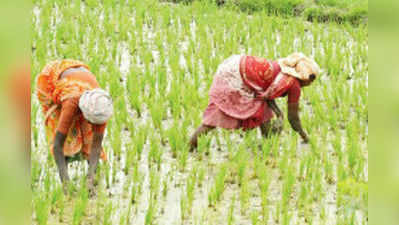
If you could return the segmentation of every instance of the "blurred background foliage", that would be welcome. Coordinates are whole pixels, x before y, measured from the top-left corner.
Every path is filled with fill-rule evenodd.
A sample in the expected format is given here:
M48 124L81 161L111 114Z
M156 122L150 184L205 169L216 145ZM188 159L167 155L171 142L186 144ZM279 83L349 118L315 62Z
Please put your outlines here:
M249 13L254 13L258 11L265 11L270 15L274 15L286 17L293 16L303 17L303 18L308 21L346 23L350 23L354 25L363 24L368 22L368 0L283 0L285 1L279 0L159 0L161 1L190 4L195 1L198 1L206 3L215 4L221 7L228 7L237 10Z

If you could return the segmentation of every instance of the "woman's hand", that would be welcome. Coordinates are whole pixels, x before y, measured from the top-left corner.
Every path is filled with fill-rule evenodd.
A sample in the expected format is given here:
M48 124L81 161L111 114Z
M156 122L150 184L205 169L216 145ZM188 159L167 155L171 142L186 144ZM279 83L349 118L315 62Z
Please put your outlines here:
M66 187L68 182L69 182L69 178L67 169L67 165L63 151L63 147L65 142L66 136L66 135L58 131L57 131L55 136L53 150L54 155L55 159L58 169L60 177L61 180L64 185L64 191L66 191Z
M275 101L276 100L264 100L266 101L268 105L276 115L278 119L279 121L280 119L281 126L282 126L284 118L282 111L281 111Z
M283 128L283 120L281 118L277 118L273 123L272 128L272 132L275 133L280 134L282 132Z
M309 139L306 133L304 132L300 133L300 134L304 143L309 143Z
M301 122L299 116L299 104L297 103L288 103L288 119L292 128L294 130L299 133L305 143L309 143L309 139L307 135L303 129L301 125Z
M93 141L89 157L89 162L88 181L88 187L90 192L94 195L94 179L97 167L101 152L102 148L103 133L101 133L93 132Z

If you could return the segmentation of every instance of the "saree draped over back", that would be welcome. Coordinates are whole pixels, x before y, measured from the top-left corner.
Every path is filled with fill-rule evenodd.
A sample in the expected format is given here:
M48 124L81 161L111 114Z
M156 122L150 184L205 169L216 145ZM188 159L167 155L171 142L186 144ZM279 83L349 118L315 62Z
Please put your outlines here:
M36 81L37 85L37 95L45 117L45 123L47 140L52 153L53 150L54 139L61 113L61 108L62 102L71 98L78 98L84 91L96 88L96 85L86 80L68 76L64 78L60 79L61 74L68 69L82 67L89 70L89 67L80 61L67 59L65 60L61 60L53 61L46 65L42 71L39 74ZM71 157L80 152L88 159L93 138L93 132L92 125L85 119L80 111L74 116L73 121L68 131L66 139L63 147L64 155ZM103 150L100 157L104 160L106 160L106 156Z
M273 98L281 96L281 91L285 92L289 87L291 81L286 81L295 79L280 73L280 68L277 63L259 57L251 56L233 55L220 64L215 75L209 94L209 103L203 117L203 122L205 125L232 129L244 128L242 129L251 129L260 125L273 117L273 113L264 100L257 98L271 88L271 90L279 90L278 94L274 91L269 95Z

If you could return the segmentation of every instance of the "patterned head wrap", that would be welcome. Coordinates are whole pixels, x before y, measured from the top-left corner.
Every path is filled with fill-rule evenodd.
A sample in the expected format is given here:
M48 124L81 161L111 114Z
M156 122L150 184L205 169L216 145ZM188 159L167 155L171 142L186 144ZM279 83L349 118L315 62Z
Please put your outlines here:
M315 75L314 79L315 78L319 75L320 71L320 69L317 63L312 59L306 56L302 53L293 53L285 58L279 59L278 62L281 68L281 71L286 74L293 76L301 80L305 81L310 80L310 75Z
M113 113L113 107L112 100L109 94L102 89L98 88L89 91L85 91L80 98L79 103L79 107L81 110L85 119L86 119L93 124L102 124L106 123Z

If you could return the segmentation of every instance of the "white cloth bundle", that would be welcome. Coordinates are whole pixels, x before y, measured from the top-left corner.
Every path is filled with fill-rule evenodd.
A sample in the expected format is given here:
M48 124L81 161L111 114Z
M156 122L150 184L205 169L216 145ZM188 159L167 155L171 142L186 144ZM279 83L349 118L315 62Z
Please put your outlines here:
M293 53L285 58L279 59L278 62L281 68L281 71L286 74L293 76L299 79L304 81L309 80L310 75L312 74L316 76L317 78L320 73L320 69L318 65L313 59L306 56L302 53Z
M102 89L98 88L96 89L90 90L83 93L79 100L79 107L81 110L85 119L87 119L90 123L95 124L102 124L106 123L113 113L113 106L112 99L108 93Z

